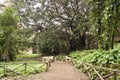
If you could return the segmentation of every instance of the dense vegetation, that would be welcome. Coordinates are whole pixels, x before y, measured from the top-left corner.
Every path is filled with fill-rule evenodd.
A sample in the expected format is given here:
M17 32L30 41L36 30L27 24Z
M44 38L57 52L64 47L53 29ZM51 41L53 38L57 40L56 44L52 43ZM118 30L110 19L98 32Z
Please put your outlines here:
M16 35L15 37L16 33L15 35L17 28L16 24L17 25L19 21L19 19L17 13L13 8L13 7L9 8L6 8L4 12L1 14L0 15L0 60L8 61L16 59L15 58L15 56L17 52L18 44L16 42Z
M107 67L110 67L110 65L119 64L120 62L120 55L119 57L120 53L120 46L118 46L114 49L108 50L108 51L96 49L92 50L88 50L82 51L70 52L72 53L68 56L70 56L78 61L78 63L83 62L90 63L96 65Z
M4 75L5 75L5 68L6 66L7 75L12 76L14 75L12 71L14 71L23 75L33 74L41 72L46 71L46 66L38 60L40 60L42 56L59 55L59 56L55 57L59 60L65 60L65 56L61 54L65 54L77 60L76 67L79 68L80 66L80 62L83 62L99 66L106 67L113 69L117 69L120 70L119 64L120 62L120 6L120 1L118 0L10 0L11 5L5 6L0 4L0 9L1 7L5 8L0 12L0 77ZM96 78L97 75L93 72L90 74L93 75L93 79L97 79ZM102 74L106 74L101 68L98 72ZM87 71L83 68L81 69L85 72ZM20 67L17 69L15 68ZM113 79L112 77L111 80Z
M34 57L54 55L64 54L68 54L73 51L73 53L68 56L70 56L76 59L81 62L85 62L90 63L97 65L108 67L112 64L119 64L120 60L120 48L118 43L120 42L120 1L118 0L65 0L11 0L11 5L10 5L6 7L4 5L4 9L0 14L0 61L13 61L17 60L16 58ZM26 55L22 54L22 52L26 52L31 53ZM65 57L64 56L60 57L57 58L61 59ZM115 47L116 44L118 44L118 47Z
M89 74L89 72L92 80L97 80L95 79L99 77L98 76L94 70L92 72L91 68L94 67L96 70L102 77L107 74L114 73L110 70L107 70L109 67L109 69L120 70L119 64L120 62L120 56L119 58L120 54L120 45L117 46L113 49L107 51L98 49L89 50L81 51L71 52L71 54L69 56L76 60L77 62L75 65L76 67L84 72ZM116 79L112 76L106 77L110 80L114 80ZM81 63L88 64L88 65L84 67L85 66L81 65ZM118 76L115 78L120 79L120 77ZM98 67L99 65L99 69ZM105 69L106 67L107 69ZM89 65L91 66L88 66Z

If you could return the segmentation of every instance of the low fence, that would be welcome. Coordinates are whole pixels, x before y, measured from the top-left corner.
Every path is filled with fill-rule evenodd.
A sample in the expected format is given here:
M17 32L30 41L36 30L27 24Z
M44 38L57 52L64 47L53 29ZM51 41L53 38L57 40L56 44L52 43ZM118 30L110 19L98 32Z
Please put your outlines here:
M91 80L120 80L120 70L108 68L99 66L92 65L87 63L80 63L80 67L85 69L87 71L85 71L91 78ZM93 73L94 73L94 74L93 75Z
M28 62L22 63L12 63L14 64L4 63L0 64L0 77L8 76L12 76L21 75L21 76L29 74L33 74L43 71L47 71L50 66L50 61L48 61L45 63L40 64L42 63L26 63ZM35 65L39 65L37 67L33 66Z
M88 75L91 79L92 80L120 80L120 70L108 68L94 65L86 63L80 62L82 63L77 63L77 61L76 60L69 57L65 59L65 61L71 64L76 65L76 64L79 66L76 66L84 72L88 74Z
M48 71L48 70L51 65L51 60L47 60L45 64L46 64L46 71Z

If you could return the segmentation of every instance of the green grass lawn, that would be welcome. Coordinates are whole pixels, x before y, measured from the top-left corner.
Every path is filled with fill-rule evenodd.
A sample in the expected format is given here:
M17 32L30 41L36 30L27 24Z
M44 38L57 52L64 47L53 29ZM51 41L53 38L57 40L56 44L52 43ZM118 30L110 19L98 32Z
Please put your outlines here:
M4 65L5 64L7 68L8 69L13 70L18 73L23 74L21 75L26 75L33 74L46 71L46 67L45 64L41 63L38 61L32 60L28 60L30 61L18 61L4 62L0 62L0 66L3 66L1 67L0 68L0 77L3 76L4 72L4 69L2 68ZM7 75L9 76L13 76L14 74L14 73L8 70ZM25 71L25 67L24 63L27 63L26 69L26 73ZM14 70L16 68L19 67L18 69Z
M3 63L8 64L14 64L19 63L23 63L27 62L28 63L40 63L40 61L34 60L17 60L15 61L4 62L0 62L0 64L5 64Z
M16 55L16 60L15 61L5 62L0 62L0 66L3 66L1 67L0 68L0 77L3 76L4 72L4 69L2 68L4 65L5 63L7 70L8 68L7 75L10 76L14 76L14 73L11 71L8 70L14 70L14 71L23 75L36 74L37 73L46 71L46 67L44 63L41 63L41 62L37 60L33 60L33 58L39 58L40 56L40 54L29 54L25 52L21 52L23 53ZM27 63L26 69L26 73L25 71L25 67L24 63ZM20 59L22 60L17 60ZM27 59L28 58L30 59Z
M27 53L24 53L16 55L16 58L37 58L41 56L41 54L31 54Z

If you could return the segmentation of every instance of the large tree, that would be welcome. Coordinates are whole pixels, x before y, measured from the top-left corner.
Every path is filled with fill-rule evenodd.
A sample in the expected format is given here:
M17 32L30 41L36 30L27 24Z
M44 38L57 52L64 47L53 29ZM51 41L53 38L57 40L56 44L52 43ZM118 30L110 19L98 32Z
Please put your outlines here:
M31 25L35 31L36 32L40 31L40 32L45 30L50 27L57 27L54 29L61 29L61 32L66 31L67 34L71 35L70 37L66 37L66 41L68 44L68 50L74 50L81 49L85 49L86 45L86 32L88 32L89 25L88 21L89 17L89 6L87 6L87 4L85 0L42 0L24 1L18 1L14 0L13 2L17 5L16 7L19 11L20 16L21 20L21 22L25 24L26 26L28 23L30 27ZM34 24L29 24L31 23L33 23ZM35 39L34 41L36 41ZM21 6L18 6L19 5Z
M85 49L86 45L86 32L88 32L89 24L88 22L89 18L89 5L88 7L85 0L50 0L47 6L48 11L50 19L51 19L52 23L56 24L54 25L60 24L61 28L62 28L66 31L71 35L71 38L67 39L68 41L69 39L70 48L71 50L75 50L79 49L79 50L81 49Z
M46 0L12 0L12 1L14 4L14 6L18 12L19 13L20 21L21 26L25 29L26 27L26 29L28 28L32 30L31 32L31 36L32 40L31 38L33 44L31 44L33 51L33 53L37 53L38 49L37 51L38 48L37 48L39 41L37 41L37 39L39 32L43 31L51 25L48 23L48 19L50 22L50 19L43 15L48 15L47 11L46 10L46 5L48 1Z
M19 18L16 11L15 11L13 7L6 7L4 12L0 14L0 33L1 31L0 36L0 60L8 61L16 59L15 58L15 54L17 53L17 49L18 45L17 47L16 37L15 30L16 32L18 21L19 23Z

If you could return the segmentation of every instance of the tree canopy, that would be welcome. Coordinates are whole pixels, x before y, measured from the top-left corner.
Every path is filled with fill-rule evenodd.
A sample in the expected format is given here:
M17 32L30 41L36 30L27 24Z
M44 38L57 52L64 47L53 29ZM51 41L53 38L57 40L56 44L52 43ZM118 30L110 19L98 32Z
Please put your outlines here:
M0 32L1 30L0 35L0 60L8 61L13 60L14 60L15 56L15 55L17 52L17 47L16 38L17 34L16 36L15 32L17 29L17 25L19 21L19 18L16 11L15 11L13 7L6 7L4 12L0 14Z
M11 0L12 6L6 8L0 15L0 46L1 44L0 49L1 60L7 60L5 61L13 60L15 56L14 55L20 50L24 50L32 47L33 51L33 53L46 53L46 55L60 54L61 53L67 54L71 51L88 49L97 48L105 50L113 49L116 40L115 39L116 36L119 36L120 30L120 1L118 0L88 0Z

